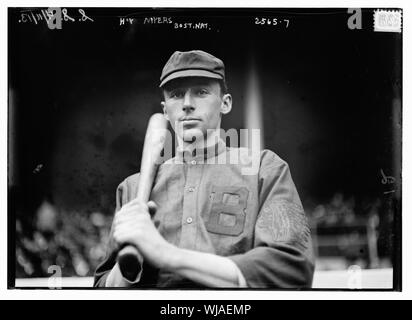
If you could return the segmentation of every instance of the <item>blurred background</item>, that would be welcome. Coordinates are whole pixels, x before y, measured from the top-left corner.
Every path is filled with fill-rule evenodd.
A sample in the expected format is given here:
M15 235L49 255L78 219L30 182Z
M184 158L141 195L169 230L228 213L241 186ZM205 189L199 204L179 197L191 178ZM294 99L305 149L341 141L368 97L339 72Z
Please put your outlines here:
M362 30L349 30L347 9L184 10L170 9L85 8L84 13L95 21L83 20L77 8L66 8L75 21L63 21L61 30L50 30L45 21L22 21L22 12L41 13L41 9L10 8L9 13L9 29L8 174L9 278L47 277L49 265L61 265L63 276L91 276L104 255L114 210L116 186L126 177L138 171L145 130L150 114L161 111L158 85L162 67L174 51L200 49L214 54L225 62L228 86L234 100L233 112L223 118L222 129L262 128L264 147L273 150L288 163L311 225L318 270L345 270L352 265L368 268L400 268L401 159L402 33L373 32L373 9L362 9ZM207 29L184 28L184 23L207 23ZM120 18L134 18L133 22L120 23ZM277 25L266 22L277 18ZM160 21L149 17L166 17Z

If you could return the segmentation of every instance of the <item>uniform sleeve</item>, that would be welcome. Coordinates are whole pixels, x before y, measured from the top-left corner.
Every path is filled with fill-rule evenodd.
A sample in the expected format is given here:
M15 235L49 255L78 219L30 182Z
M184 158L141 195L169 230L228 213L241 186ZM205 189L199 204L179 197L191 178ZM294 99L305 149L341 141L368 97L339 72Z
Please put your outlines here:
M261 157L261 164L258 177L259 181L259 211L254 230L254 248L246 253L229 257L234 261L242 273L249 287L264 288L268 287L277 288L306 288L311 287L314 269L311 238L307 220L287 163L281 159L272 151L264 150Z
M94 279L94 287L106 287L106 281L108 277L110 272L116 264L117 255L118 251L112 237L112 231L111 229L109 240L106 256L105 260L98 266L95 272ZM138 174L132 176L128 178L119 185L116 191L116 207L115 212L119 211L122 206L136 197L137 193L138 179ZM131 282L127 281L128 286L134 286L137 282ZM136 278L140 279L140 275Z

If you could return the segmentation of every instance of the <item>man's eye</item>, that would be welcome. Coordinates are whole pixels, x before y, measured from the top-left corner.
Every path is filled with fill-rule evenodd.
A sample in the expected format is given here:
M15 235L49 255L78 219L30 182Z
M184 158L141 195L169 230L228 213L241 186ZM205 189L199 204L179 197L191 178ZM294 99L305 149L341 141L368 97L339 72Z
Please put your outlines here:
M173 98L179 98L183 97L183 92L181 91L174 91L169 95Z
M208 90L204 89L199 89L198 92L199 95L204 95L208 94Z

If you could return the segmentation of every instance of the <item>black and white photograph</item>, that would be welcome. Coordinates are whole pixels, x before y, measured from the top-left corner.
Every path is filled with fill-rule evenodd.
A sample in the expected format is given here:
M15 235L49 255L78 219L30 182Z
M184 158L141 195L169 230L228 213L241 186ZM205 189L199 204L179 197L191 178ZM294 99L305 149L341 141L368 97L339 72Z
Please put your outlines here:
M7 41L7 283L8 289L107 289L156 290L323 291L402 291L402 244L403 8L283 8L69 7L7 7Z

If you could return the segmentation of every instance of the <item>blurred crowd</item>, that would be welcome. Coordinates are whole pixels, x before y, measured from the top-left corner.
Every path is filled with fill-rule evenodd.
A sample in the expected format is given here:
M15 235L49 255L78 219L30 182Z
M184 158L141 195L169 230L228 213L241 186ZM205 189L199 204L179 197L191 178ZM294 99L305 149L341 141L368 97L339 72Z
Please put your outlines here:
M345 195L341 192L336 192L330 199L318 205L312 200L304 204L311 226L314 243L314 249L317 257L319 269L344 269L353 264L366 268L390 267L392 258L394 231L394 199L390 198L365 197L359 200L353 195ZM328 265L331 260L334 264Z
M34 219L30 222L17 219L16 224L16 278L27 277L50 277L53 264L60 267L62 276L92 276L95 269L105 256L112 218L99 212L86 213L74 212L66 212L58 210L51 203L44 201L38 209Z
M382 205L382 201L378 198L366 198L357 203L354 195L346 196L346 198L342 192L336 192L331 198L330 200L325 203L314 206L312 204L311 209L306 209L312 220L314 222L319 226L351 225L363 220L373 217L379 220L379 211Z

